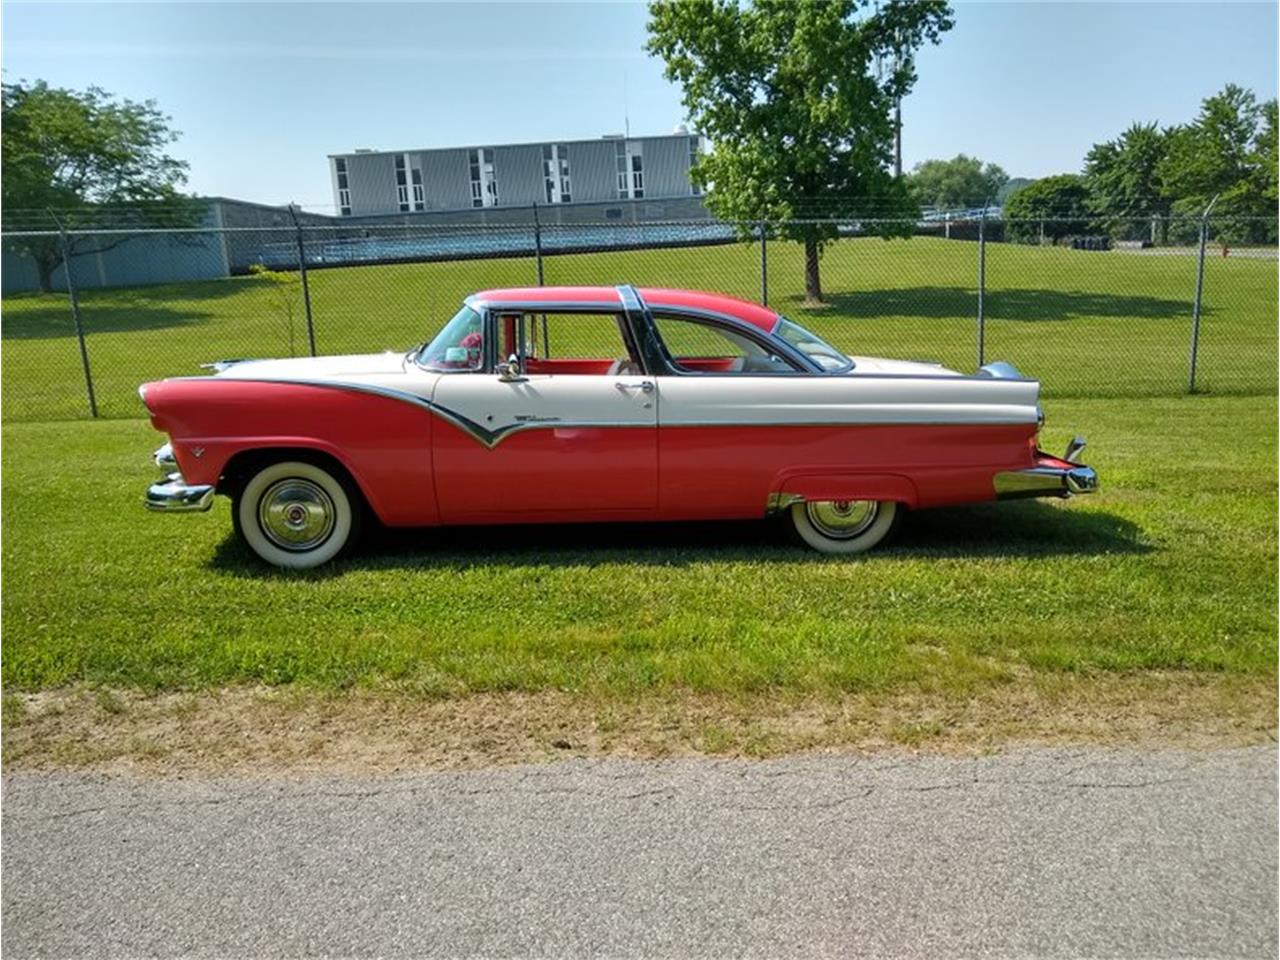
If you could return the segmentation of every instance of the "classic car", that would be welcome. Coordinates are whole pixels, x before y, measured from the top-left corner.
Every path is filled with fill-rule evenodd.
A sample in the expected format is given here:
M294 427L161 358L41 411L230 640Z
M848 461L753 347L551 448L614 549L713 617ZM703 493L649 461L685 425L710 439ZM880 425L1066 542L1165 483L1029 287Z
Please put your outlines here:
M846 355L797 323L764 306L714 293L621 286L493 289L472 294L433 339L404 353L219 362L213 375L168 378L139 388L155 428L171 438L154 456L168 478L148 488L145 506L163 512L207 511L216 493L230 497L235 531L261 559L281 567L306 568L325 563L350 546L369 519L389 527L550 522L742 519L784 514L801 540L819 551L845 555L867 550L888 536L903 511L1016 497L1067 497L1096 489L1096 472L1077 461L1084 441L1077 437L1060 458L1039 450L1039 384L1003 362L986 365L969 377L935 364Z

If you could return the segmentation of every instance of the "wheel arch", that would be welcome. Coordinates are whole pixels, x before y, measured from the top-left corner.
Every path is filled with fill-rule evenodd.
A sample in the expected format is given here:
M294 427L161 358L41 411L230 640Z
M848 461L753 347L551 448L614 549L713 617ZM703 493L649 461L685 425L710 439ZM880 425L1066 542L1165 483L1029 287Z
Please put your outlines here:
M769 499L769 509L781 510L797 501L859 500L893 501L909 509L916 509L920 500L915 482L909 477L902 474L866 473L793 473L779 478L775 483Z
M223 466L215 490L234 499L255 472L268 465L284 461L297 461L313 464L329 471L355 495L359 508L369 515L380 520L375 501L371 498L365 485L361 483L356 471L336 453L320 447L294 444L268 444L240 449L231 454Z

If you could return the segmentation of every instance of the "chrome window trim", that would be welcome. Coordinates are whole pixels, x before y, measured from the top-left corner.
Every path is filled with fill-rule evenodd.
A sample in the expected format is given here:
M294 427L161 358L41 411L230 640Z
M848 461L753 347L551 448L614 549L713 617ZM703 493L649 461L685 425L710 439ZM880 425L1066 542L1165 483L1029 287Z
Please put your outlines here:
M685 308L671 308L651 304L649 316L667 369L660 375L701 378L731 377L736 378L765 377L781 377L788 378L813 374L815 366L787 343L784 350L774 351L800 367L789 371L699 371L682 369L671 354L656 323L660 316L678 320L683 317L695 320L704 320L713 325L718 323L765 348L769 348L784 342L751 324L711 312Z
M800 368L790 373L763 372L742 373L710 372L702 373L680 370L674 363L654 323L654 330L673 375L701 377L710 376L792 376L796 374L824 374L821 368L789 343L758 326L731 315L702 308L650 302L646 301L645 305L651 318L659 314L681 315L722 324L741 333L751 339L781 348L777 352L798 364Z

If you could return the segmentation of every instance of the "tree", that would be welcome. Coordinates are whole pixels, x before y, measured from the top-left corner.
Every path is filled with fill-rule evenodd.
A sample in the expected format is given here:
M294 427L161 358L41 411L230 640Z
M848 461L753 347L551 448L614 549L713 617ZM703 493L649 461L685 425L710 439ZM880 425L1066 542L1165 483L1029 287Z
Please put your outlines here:
M1000 189L1009 179L1005 171L997 165L989 163L984 166L981 160L960 154L951 160L928 160L916 165L909 177L909 184L918 203L943 209L971 208L986 205L994 201Z
M1134 123L1116 139L1093 145L1085 159L1085 175L1093 209L1113 235L1128 237L1132 233L1141 232L1145 224L1134 230L1135 221L1151 218L1159 221L1162 237L1166 242L1172 202L1164 180L1165 163L1175 129L1162 129L1156 124Z
M1041 237L1055 241L1068 235L1088 232L1091 228L1090 197L1084 178L1073 174L1063 174L1040 179L1011 196L1004 205L1003 214L1005 221L1006 236L1012 241L1035 242Z
M996 203L1003 206L1014 194L1035 182L1033 178L1016 177L1008 180L1000 187L996 194Z
M1264 241L1276 236L1276 102L1259 103L1252 92L1230 84L1219 93L1204 100L1196 120L1172 133L1168 152L1159 169L1175 212L1190 216L1199 214L1216 195L1219 199L1214 211L1221 237L1239 240Z
M692 177L707 190L706 205L720 218L740 222L763 220L772 234L804 243L806 298L813 303L822 300L818 261L825 245L837 237L836 218L862 218L864 227L884 237L910 235L918 210L905 183L890 172L894 133L893 106L916 81L912 53L926 42L936 43L953 22L945 0L885 0L874 10L866 0L758 0L748 6L732 0L685 0L650 4L648 52L664 59L666 77L681 84L689 121L713 142L713 152L698 159ZM877 66L887 62L893 66L877 79ZM807 217L826 217L825 222L792 222Z
M178 137L153 101L138 102L117 98L95 86L82 91L50 87L43 81L19 82L2 86L0 126L0 164L4 168L0 192L7 223L12 226L85 227L109 222L114 226L190 225L199 215L199 208L179 194L177 187L185 182L187 165L165 153L165 147ZM35 259L41 290L50 291L53 273L63 261L63 248L57 237L13 238L14 245ZM77 238L72 245L71 256L104 250L127 238ZM50 221L47 211L57 211L57 221Z

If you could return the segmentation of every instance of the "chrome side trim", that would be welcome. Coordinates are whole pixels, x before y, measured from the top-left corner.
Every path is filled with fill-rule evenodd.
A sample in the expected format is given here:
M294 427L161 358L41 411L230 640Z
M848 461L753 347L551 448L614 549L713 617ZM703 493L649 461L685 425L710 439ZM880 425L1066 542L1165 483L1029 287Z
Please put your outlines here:
M1034 497L1057 497L1066 498L1076 494L1094 493L1099 487L1097 473L1089 466L1074 466L1068 469L1052 467L1038 467L996 473L993 482L997 499L1012 499Z
M779 491L770 494L766 503L766 515L771 515L785 511L795 504L804 502L804 496L783 491Z
M144 506L149 510L157 512L205 512L211 507L215 491L214 485L187 485L179 472L169 476L166 482L154 484L149 487L144 498Z

